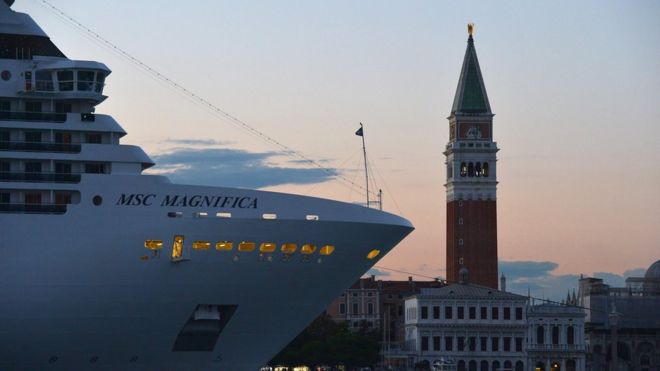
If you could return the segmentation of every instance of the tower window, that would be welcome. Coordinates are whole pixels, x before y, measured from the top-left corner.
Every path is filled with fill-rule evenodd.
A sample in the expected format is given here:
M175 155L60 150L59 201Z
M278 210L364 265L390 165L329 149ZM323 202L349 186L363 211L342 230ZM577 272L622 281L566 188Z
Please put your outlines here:
M463 177L467 176L467 174L468 168L466 163L464 162L461 163L460 172L460 176Z
M453 171L452 164L448 164L447 167L447 178L450 179L453 177Z
M479 177L482 176L482 164L479 162L477 162L475 168L475 176Z
M463 239L459 239L458 242L459 246L462 246L464 244L464 240Z
M468 177L474 177L474 165L471 161L468 165Z
M464 223L463 218L461 217L458 218L458 223L459 225L463 225Z
M489 166L487 162L482 164L482 176L485 177L489 177Z

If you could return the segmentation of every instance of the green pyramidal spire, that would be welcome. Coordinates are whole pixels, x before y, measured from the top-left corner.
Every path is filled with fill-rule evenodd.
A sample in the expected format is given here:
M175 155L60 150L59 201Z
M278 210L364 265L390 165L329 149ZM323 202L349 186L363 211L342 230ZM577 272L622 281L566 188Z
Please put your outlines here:
M468 40L468 44L464 59L452 109L452 113L478 114L483 113L488 114L492 114L480 68L470 27L470 34Z

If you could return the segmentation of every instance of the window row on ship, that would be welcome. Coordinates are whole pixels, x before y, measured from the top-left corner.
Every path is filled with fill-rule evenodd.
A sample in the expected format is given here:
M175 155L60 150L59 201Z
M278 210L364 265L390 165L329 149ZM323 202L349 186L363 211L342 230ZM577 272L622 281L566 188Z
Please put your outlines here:
M62 190L22 190L0 189L0 212L7 213L65 213L67 204L78 204L80 201L80 193L76 191Z
M79 183L81 179L81 174L109 174L111 171L111 164L100 162L57 161L51 160L16 160L0 159L0 182L26 182L31 183L35 182L48 183Z
M109 133L70 131L48 130L20 129L9 129L5 128L0 130L0 151L20 151L43 152L64 152L79 153L81 148L79 144L118 144L118 138Z
M0 98L0 120L19 120L23 119L27 121L64 121L66 118L66 113L76 112L83 113L93 111L93 105L85 101L66 101L66 102L50 99L7 99Z

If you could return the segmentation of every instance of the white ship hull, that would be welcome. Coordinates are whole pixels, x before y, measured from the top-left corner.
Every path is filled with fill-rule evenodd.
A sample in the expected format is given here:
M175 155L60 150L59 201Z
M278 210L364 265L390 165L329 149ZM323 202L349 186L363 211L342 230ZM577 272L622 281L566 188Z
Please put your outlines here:
M101 176L88 176L84 181L91 186L83 191L88 197L62 215L0 214L0 292L0 370L86 369L203 370L254 370L265 363L322 311L328 303L376 262L365 257L373 249L380 249L381 257L413 229L408 222L396 216L354 205L305 197L237 189L184 186L160 183L160 178L147 176L113 177L114 186ZM173 351L173 346L183 326L199 304L236 305L236 310L220 335L212 351ZM149 206L116 205L124 194L153 194L156 201L164 194L249 196L258 200L257 208L231 210L232 218L215 217L216 212L228 210L199 207L170 207L154 202ZM191 250L184 253L185 261L173 262L170 257L173 235L185 235L187 248L193 240L269 242L278 243L278 251L261 256L258 251L248 252L205 250ZM311 255L307 259L298 252L287 260L279 250L280 243L334 245L337 249L329 256ZM146 239L162 239L165 246L157 256L143 247ZM93 206L93 195L103 196L102 206ZM276 220L262 219L265 212L278 215ZM194 212L208 212L208 217L194 218ZM168 212L182 211L182 217L169 217ZM319 220L305 220L308 214L318 215Z

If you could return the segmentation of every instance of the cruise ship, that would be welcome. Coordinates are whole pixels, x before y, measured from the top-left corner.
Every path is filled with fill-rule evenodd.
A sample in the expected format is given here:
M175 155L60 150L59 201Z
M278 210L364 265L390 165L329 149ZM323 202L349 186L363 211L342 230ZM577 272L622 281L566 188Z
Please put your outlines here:
M120 144L126 133L111 116L95 112L95 107L106 99L103 86L111 71L104 63L68 59L29 16L10 9L14 0L1 0L0 5L0 370L258 370L323 310L325 306L413 230L410 222L398 216L358 205L317 198L247 189L172 184L166 176L142 174L155 164L140 147Z

